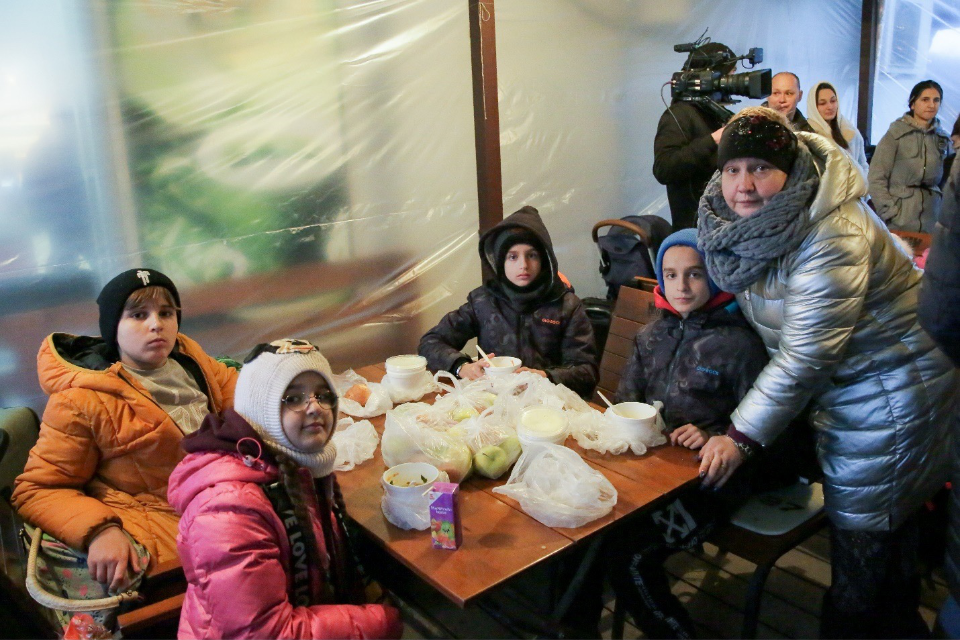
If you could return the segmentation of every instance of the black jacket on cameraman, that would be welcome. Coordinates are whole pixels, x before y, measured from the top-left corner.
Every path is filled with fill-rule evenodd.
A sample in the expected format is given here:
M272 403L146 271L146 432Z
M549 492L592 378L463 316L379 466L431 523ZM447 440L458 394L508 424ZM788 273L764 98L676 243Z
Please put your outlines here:
M527 205L481 235L479 246L481 259L497 274L503 274L503 265L498 265L497 238L519 227L531 231L543 246L546 255L541 257L541 272L545 276L527 286L533 288L525 295L518 295L501 282L499 276L470 292L466 304L448 314L420 340L418 353L427 359L429 369L453 372L471 359L460 351L470 339L476 337L481 348L496 355L519 357L525 367L544 370L551 382L563 384L585 398L592 394L598 378L597 358L592 327L579 298L559 280L556 258L550 237L536 209Z
M716 170L718 146L711 134L726 123L690 102L677 100L667 109L660 118L654 143L654 155L653 174L657 181L666 186L674 231L696 227L699 201L708 182Z

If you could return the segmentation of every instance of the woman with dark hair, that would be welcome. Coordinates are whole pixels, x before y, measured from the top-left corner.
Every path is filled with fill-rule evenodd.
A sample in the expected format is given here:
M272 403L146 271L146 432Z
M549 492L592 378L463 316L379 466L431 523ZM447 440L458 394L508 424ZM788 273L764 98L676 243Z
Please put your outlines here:
M809 403L809 419L818 439L817 453L824 475L825 508L831 522L832 584L825 596L821 619L822 638L923 637L930 633L919 614L918 509L948 478L950 409L958 381L951 363L917 322L917 299L921 274L862 200L866 188L862 174L837 146L820 135L791 131L781 114L756 106L743 111L726 126L718 150L719 173L709 183L700 204L698 240L709 272L722 290L734 292L746 318L763 339L771 358L733 413L727 437L710 438L701 450L704 484L722 486L754 447L771 443Z
M839 108L839 97L834 85L824 80L815 84L813 90L808 92L808 102L807 121L816 132L832 140L841 148L848 152L853 159L866 175L869 168L865 153L863 137L854 124L844 117Z
M942 87L934 80L925 80L913 86L908 101L909 111L892 124L877 146L869 169L869 191L878 214L890 229L931 233L939 217L942 197L940 186L943 173L943 163L950 149L950 140L937 118L943 95Z

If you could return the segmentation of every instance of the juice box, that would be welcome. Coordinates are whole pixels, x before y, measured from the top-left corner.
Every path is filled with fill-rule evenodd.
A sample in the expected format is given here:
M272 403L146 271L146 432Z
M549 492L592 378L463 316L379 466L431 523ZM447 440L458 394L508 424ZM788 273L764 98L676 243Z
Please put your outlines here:
M433 548L456 550L462 543L462 530L459 509L459 484L452 483L435 482L427 496L430 501L431 534Z

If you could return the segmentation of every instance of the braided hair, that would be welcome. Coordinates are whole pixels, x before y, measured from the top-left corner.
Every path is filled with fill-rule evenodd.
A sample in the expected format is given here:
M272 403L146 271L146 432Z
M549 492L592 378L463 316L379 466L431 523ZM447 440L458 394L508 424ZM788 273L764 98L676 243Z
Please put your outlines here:
M294 513L302 529L309 562L324 572L324 592L322 597L328 602L355 604L363 604L363 584L367 581L346 528L346 509L338 483L333 475L314 480L317 500L317 513L329 559L328 563L323 562L320 546L314 531L300 474L301 467L293 460L279 452L275 452L281 481L294 509ZM337 544L337 537L344 541L347 553L341 554ZM325 485L328 481L332 489L333 505L329 500ZM335 517L332 522L329 516L331 510Z

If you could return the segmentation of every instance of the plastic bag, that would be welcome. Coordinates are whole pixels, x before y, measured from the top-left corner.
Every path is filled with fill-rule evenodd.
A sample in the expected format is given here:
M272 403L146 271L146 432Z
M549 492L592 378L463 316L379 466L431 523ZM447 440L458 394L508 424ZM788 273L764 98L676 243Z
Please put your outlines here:
M522 454L505 485L493 488L493 492L502 494L517 500L525 512L547 526L566 528L576 528L603 516L610 512L617 501L617 491L609 481L598 471L591 467L574 451L561 445L544 444Z
M379 435L369 420L354 421L351 417L344 417L339 420L331 441L336 447L335 471L348 471L373 457L380 440Z
M662 403L656 401L654 405L658 407L657 423L653 428L635 433L631 433L627 431L606 414L591 408L589 411L573 415L570 420L570 432L581 448L617 455L625 453L628 449L637 455L643 455L649 447L658 446L665 443L667 439L662 432L664 425L661 415Z
M395 526L407 530L413 529L418 530L424 530L430 528L430 516L429 509L432 484L424 485L422 492L412 492L408 495L398 495L385 492L381 500L381 510L388 521ZM436 482L449 482L448 475L441 470Z
M489 380L483 379L472 381L461 380L449 372L440 371L435 374L434 378L437 388L445 394L437 398L433 406L438 411L448 413L454 420L459 421L477 417L481 413L493 405L498 398L492 391L493 386ZM449 384L440 381L444 378L449 379Z
M384 463L389 467L405 462L426 462L447 473L452 482L460 483L472 470L472 451L460 438L447 432L457 423L447 415L424 403L409 403L387 412L381 448Z
M369 418L382 415L394 406L389 389L378 383L371 383L349 368L341 374L333 376L333 380L339 399L339 407L340 411L349 415L360 418ZM356 400L344 396L354 385L365 385L371 393L363 405Z
M429 371L424 371L421 378L409 388L404 388L392 383L389 374L385 374L381 382L384 388L387 390L394 405L419 401L424 395L434 392L438 390L433 377Z

